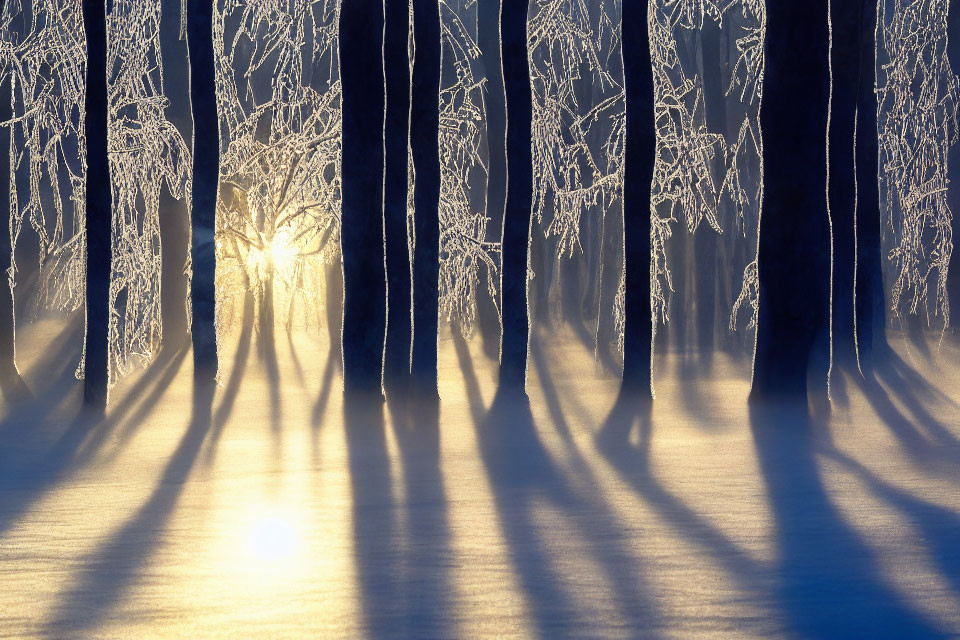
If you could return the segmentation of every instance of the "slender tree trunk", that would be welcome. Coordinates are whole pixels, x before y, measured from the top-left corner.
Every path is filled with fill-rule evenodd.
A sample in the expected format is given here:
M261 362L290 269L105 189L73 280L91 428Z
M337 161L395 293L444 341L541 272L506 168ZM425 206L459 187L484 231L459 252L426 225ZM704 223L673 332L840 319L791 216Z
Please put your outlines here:
M808 373L814 361L826 352L829 329L829 233L826 206L826 144L830 79L828 61L828 0L784 0L768 3L765 68L761 116L764 156L763 216L759 244L760 306L752 399L778 398L802 401L806 398ZM826 366L814 374L825 380Z
M527 295L527 267L532 207L533 175L531 141L532 111L532 95L530 83L526 31L529 0L502 0L501 13L501 48L507 120L506 154L507 160L507 189L504 213L502 243L502 274L501 279L503 332L501 340L500 389L525 390L529 333Z
M506 160L506 107L501 59L500 24L501 0L485 0L477 4L478 43L485 72L483 98L488 154L488 164L486 188L486 214L490 221L488 234L502 229L506 192L507 165ZM496 355L500 345L501 333L501 322L495 301L478 291L478 322L485 345L490 345L489 353ZM484 276L492 278L493 274L488 273ZM486 238L496 241L498 237Z
M627 2L623 3L622 30L626 111L626 134L624 164L624 195L625 327L624 334L623 389L652 395L651 369L653 320L651 306L650 271L650 231L651 227L650 190L653 177L656 143L653 79L649 44L648 19L653 0L649 2Z
M344 385L348 392L381 393L381 384L386 323L386 272L384 264L383 173L384 150L382 134L385 104L383 66L383 5L381 0L351 0L341 4L339 41L342 95L342 210L341 243L344 279L343 345Z
M718 280L722 272L717 261L717 252L721 237L708 225L701 225L695 235L694 242L697 282L697 344L701 364L709 368L715 347L717 298L716 293ZM717 21L707 19L701 31L704 97L707 129L728 136L724 72L727 66L728 56L722 27ZM714 162L715 175L723 176L725 160L724 154L718 153Z
M15 358L15 322L13 289L12 284L6 272L12 263L12 244L10 230L11 151L12 126L1 126L0 131L0 181L4 185L0 190L0 270L0 277L7 286L0 286L0 386L5 396L16 397L25 395L27 389L17 369ZM0 122L8 122L13 118L12 91L12 73L0 77ZM6 15L6 0L0 4L0 16Z
M215 226L219 173L219 122L216 104L214 51L212 28L213 0L188 0L188 46L190 62L190 81L192 110L194 123L193 184L191 213L192 235L192 261L193 277L191 285L192 315L192 338L194 353L195 379L210 384L218 374L218 359L215 320L215 284L216 268L215 245Z
M408 151L410 128L410 73L408 53L409 23L409 0L384 0L385 21L383 53L383 67L385 76L386 108L384 127L385 174L384 183L384 217L386 248L386 264L388 287L388 317L384 358L384 382L388 389L407 381L409 372L412 328L411 317L411 291L410 254L407 235Z
M107 0L83 0L82 9L87 42L87 82L85 100L85 127L87 150L86 183L86 315L84 401L87 406L99 411L105 410L108 392L108 350L109 292L111 261L111 186L109 170L107 134L108 128L108 99L106 62L107 50Z
M878 108L876 88L876 68L877 0L862 0L863 6L860 28L860 82L859 86L856 154L858 207L857 226L857 270L856 303L857 333L861 365L868 366L880 356L887 345L885 331L885 303L882 274L881 211L878 177L879 165Z
M437 396L438 287L439 267L439 206L441 174L438 143L439 127L439 99L441 64L441 42L439 4L438 0L413 0L415 50L412 81L411 148L416 178L414 190L415 218L414 278L413 297L414 319L411 373L418 392L428 396Z
M833 84L830 115L829 150L829 194L830 216L832 221L833 263L832 339L835 359L839 364L849 366L855 363L855 337L854 292L857 236L855 230L858 211L855 157L856 121L861 79L860 49L862 1L831 2L832 39L831 70Z
M187 338L188 326L186 299L188 288L188 281L185 270L189 253L190 237L190 219L187 196L177 200L165 186L160 195L161 275L161 311L164 345L176 348L182 347ZM164 115L177 129L189 146L193 138L193 124L190 109L190 76L182 71L189 66L186 38L181 38L181 0L163 0L160 27L160 38L163 63L163 83L164 94L170 102Z

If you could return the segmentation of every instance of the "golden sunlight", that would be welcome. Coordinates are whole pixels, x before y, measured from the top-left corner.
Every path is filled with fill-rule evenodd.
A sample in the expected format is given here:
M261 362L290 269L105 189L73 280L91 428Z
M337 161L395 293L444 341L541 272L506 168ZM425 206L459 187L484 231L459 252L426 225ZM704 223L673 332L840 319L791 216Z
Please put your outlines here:
M248 549L251 554L261 560L276 561L287 559L295 554L297 546L297 534L295 529L289 521L281 517L273 516L255 521L248 536Z

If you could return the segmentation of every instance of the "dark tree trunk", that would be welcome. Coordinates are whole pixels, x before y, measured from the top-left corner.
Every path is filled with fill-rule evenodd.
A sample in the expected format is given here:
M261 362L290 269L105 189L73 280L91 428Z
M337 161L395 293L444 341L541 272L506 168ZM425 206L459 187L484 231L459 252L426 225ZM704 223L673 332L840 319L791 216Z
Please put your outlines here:
M950 300L950 312L951 323L955 326L960 325L960 250L956 247L960 247L960 144L954 144L952 149L950 165L952 169L951 173L957 174L957 178L951 181L951 201L953 206L952 233L954 244L954 249L948 273L947 289ZM950 0L947 25L948 37L947 54L950 65L954 73L960 73L960 0Z
M478 42L486 78L483 95L488 154L488 165L486 189L486 214L490 221L488 228L491 232L502 229L506 192L507 165L506 160L506 107L501 59L500 24L501 0L484 0L478 4ZM501 322L495 303L485 294L482 284L478 296L478 322L485 344L492 347L487 351L495 355L499 349L501 334ZM484 277L493 278L493 274L487 273Z
M219 172L219 122L216 104L214 51L212 29L213 2L209 0L188 0L188 46L190 62L191 101L194 125L193 184L191 213L192 235L192 261L193 277L191 285L192 315L192 335L195 377L199 381L210 383L215 379L218 368L218 360L215 321L215 225Z
M532 101L528 61L526 32L528 0L502 0L501 13L501 36L502 60L507 120L506 154L507 158L507 190L505 203L502 240L502 325L500 376L499 382L501 389L523 390L525 386L529 332L527 297L527 262L532 208L533 176L531 143Z
M647 22L648 2L635 1L623 3L622 33L626 111L626 128L623 207L624 215L625 305L623 373L623 389L651 395L652 320L650 280L650 193L655 158L656 138L654 115L654 91Z
M26 387L21 378L15 362L15 323L13 289L5 271L11 266L12 252L12 244L9 230L10 216L10 178L11 126L1 126L0 131L0 181L3 185L0 189L0 278L4 282L0 287L0 387L6 397L17 397L25 394ZM8 122L13 118L12 95L12 73L0 78L0 122ZM1 15L6 15L6 2L1 2L0 7Z
M388 317L384 358L384 382L388 389L407 380L410 366L411 334L411 300L410 255L407 234L408 150L410 127L410 74L408 52L409 22L409 0L384 0L385 20L383 56L386 97L386 112L384 126L385 177L384 182L384 215L388 293Z
M887 344L885 332L885 301L882 276L881 211L878 177L879 168L878 107L876 88L876 62L877 0L864 0L860 28L860 82L859 86L856 158L858 188L856 305L857 331L861 365L868 366L881 355Z
M108 124L108 100L106 58L107 54L107 0L83 0L82 9L87 42L87 82L85 100L85 127L87 150L86 183L86 319L84 382L84 403L95 410L103 411L106 406L108 390L108 351L109 291L111 264L111 186L109 170L107 138Z
M854 292L857 236L855 230L858 211L855 154L855 144L861 76L861 18L863 1L831 2L832 35L831 72L833 81L830 115L829 146L829 211L832 222L833 260L832 338L835 359L840 366L855 366L855 339Z
M880 200L877 173L879 165L875 58L876 0L862 0L854 2L832 4L833 49L832 54L833 95L831 105L829 186L834 252L833 344L835 361L842 366L864 366L872 362L875 348L884 344L884 305L882 279Z
M179 348L186 342L188 325L186 300L188 285L185 269L189 253L190 221L187 198L176 199L165 186L160 195L161 275L161 310L164 346ZM186 39L181 37L181 0L163 0L160 27L160 39L164 69L163 80L164 95L170 100L165 114L190 146L193 136L193 125L190 109L190 85L189 75L182 72L189 64Z
M441 174L438 143L439 125L439 99L441 64L441 41L439 4L437 0L413 0L415 51L412 82L411 149L416 178L414 192L416 241L414 251L413 295L414 323L411 373L417 391L427 396L437 396L438 287L439 265L439 206Z
M342 4L340 11L340 54L342 97L342 210L341 243L344 278L343 351L345 389L349 392L381 393L381 385L386 315L386 273L384 264L383 177L384 148L382 134L385 103L383 65L383 3L378 0L351 0Z
M768 4L766 44L766 64L761 115L763 146L765 150L763 212L759 243L760 306L752 399L806 399L808 372L815 365L817 378L826 381L826 364L820 360L826 354L829 329L829 233L826 206L826 144L829 90L828 0L783 0Z

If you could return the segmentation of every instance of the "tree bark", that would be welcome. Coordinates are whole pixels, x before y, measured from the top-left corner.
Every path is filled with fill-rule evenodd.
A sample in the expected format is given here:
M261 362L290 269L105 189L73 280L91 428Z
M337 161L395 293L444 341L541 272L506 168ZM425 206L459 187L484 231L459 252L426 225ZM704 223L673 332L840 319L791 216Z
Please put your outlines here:
M384 129L385 172L384 185L384 214L388 303L388 317L384 358L384 382L388 389L408 381L412 332L410 254L407 235L408 149L410 130L410 73L408 51L409 25L409 0L384 0L385 21L383 53L383 67L385 76L386 106Z
M160 197L161 272L161 313L164 345L179 349L186 340L188 331L187 304L188 280L185 270L190 248L190 217L187 197L176 199L167 188L162 187ZM160 31L160 39L163 62L163 83L164 94L169 101L165 114L168 120L176 127L189 146L193 140L193 124L190 109L190 83L188 74L182 72L189 64L186 39L181 39L181 0L162 0Z
M87 57L85 107L85 128L87 149L86 184L86 325L84 367L84 404L95 410L104 411L107 403L108 385L109 292L111 263L111 187L108 156L108 97L106 59L107 55L107 0L83 0L82 10L87 42Z
M653 175L656 145L653 79L649 45L648 16L651 9L651 2L627 2L623 4L622 31L626 111L626 128L623 207L624 215L625 317L623 367L623 389L652 396L651 368L653 319L651 305L650 272L650 235L651 223L650 192Z
M861 366L870 366L883 352L887 345L885 331L886 321L882 269L883 259L881 241L882 215L878 180L879 164L878 107L876 88L876 64L877 0L864 0L860 26L860 82L859 86L856 158L858 194L857 243L857 273L856 302L857 334Z
M194 123L193 184L191 214L192 236L192 261L193 277L191 285L192 315L192 338L194 353L195 379L210 384L218 373L218 358L215 319L215 288L216 268L215 245L215 225L218 188L220 140L215 88L215 70L212 26L213 0L188 0L188 47L190 62L191 103Z
M478 43L485 72L483 98L488 154L488 164L486 188L486 214L489 220L488 234L502 229L506 192L507 163L506 158L506 107L501 59L500 22L501 0L485 0L478 4ZM495 302L485 295L485 286L481 284L478 293L478 323L488 352L495 355L499 349L501 336L501 322ZM484 277L493 279L493 274L487 272ZM496 237L486 239L496 241Z
M439 99L441 64L441 41L439 4L437 0L413 0L415 52L412 83L411 148L416 178L414 192L416 242L414 247L413 304L414 314L411 370L413 382L418 393L428 397L437 397L437 371L439 247L439 206L441 174L438 143L439 127Z
M502 0L501 13L501 48L507 121L506 136L507 182L502 241L502 268L501 283L503 332L501 340L500 389L525 390L529 333L527 295L527 266L532 208L533 176L531 141L532 103L526 35L528 0Z
M381 0L351 0L341 5L339 47L341 71L342 103L342 210L341 243L344 279L343 344L344 384L348 392L381 393L383 354L386 325L386 270L384 265L383 172L384 151L382 126L385 106L383 65L383 5Z
M861 33L862 1L831 1L832 39L830 65L832 92L830 113L828 186L829 190L829 212L832 223L833 263L832 335L834 356L839 365L855 366L855 267L857 255L856 223L858 211L855 152L859 94L861 81Z
M817 381L826 379L825 357L829 332L829 232L826 205L826 137L830 83L828 61L828 0L784 0L768 4L765 68L761 114L764 166L763 220L760 228L759 251L760 304L752 399L784 399L802 401L807 397L808 370L815 366Z

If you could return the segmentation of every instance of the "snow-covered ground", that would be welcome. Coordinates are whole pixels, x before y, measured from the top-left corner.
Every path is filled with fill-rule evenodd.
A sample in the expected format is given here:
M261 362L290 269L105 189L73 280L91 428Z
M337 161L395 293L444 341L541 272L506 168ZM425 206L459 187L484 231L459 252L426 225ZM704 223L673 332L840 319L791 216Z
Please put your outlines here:
M595 365L591 350L565 332L538 335L532 349L528 404L508 395L495 397L495 367L477 339L468 343L448 336L441 341L441 401L439 407L343 398L337 362L322 336L277 332L275 363L253 335L226 340L223 379L207 416L193 394L190 352L170 353L115 388L105 422L77 418L79 387L72 377L79 341L49 321L23 330L19 358L35 401L5 408L0 430L0 638L331 638L662 637L937 638L960 634L960 346L947 340L930 363L893 340L902 358L868 383L841 371L833 383L834 407L807 420L793 410L749 410L745 367L716 355L711 374L694 376L669 357L657 363L657 399L652 405L618 396L616 380Z

